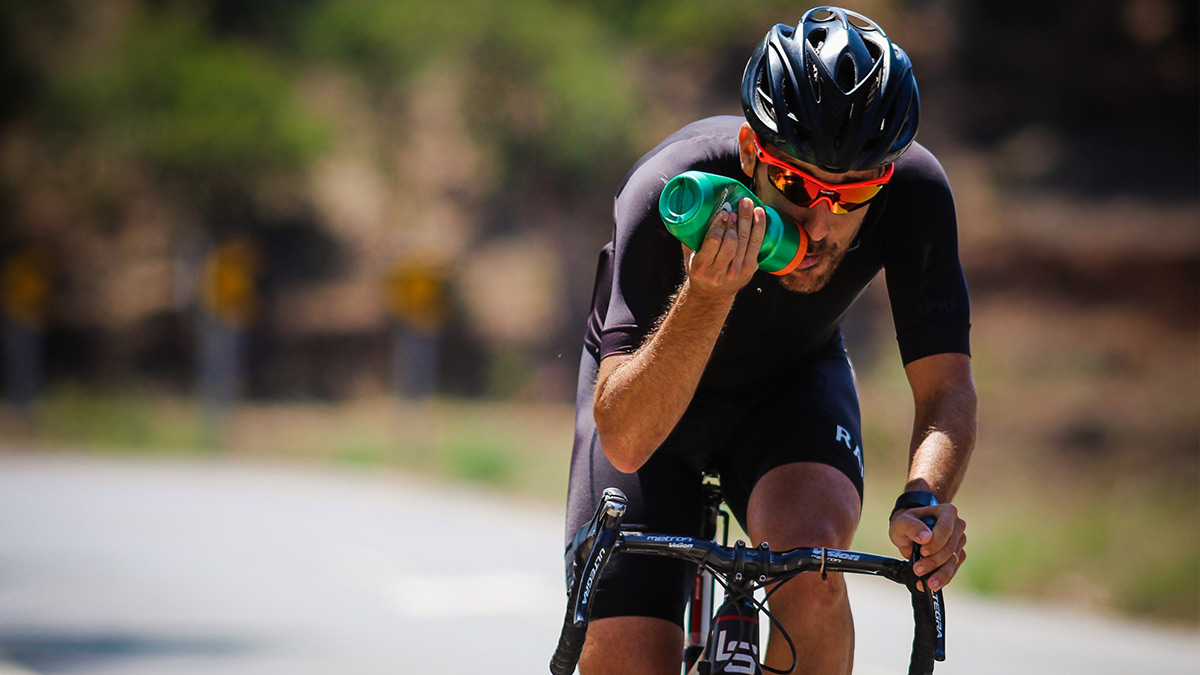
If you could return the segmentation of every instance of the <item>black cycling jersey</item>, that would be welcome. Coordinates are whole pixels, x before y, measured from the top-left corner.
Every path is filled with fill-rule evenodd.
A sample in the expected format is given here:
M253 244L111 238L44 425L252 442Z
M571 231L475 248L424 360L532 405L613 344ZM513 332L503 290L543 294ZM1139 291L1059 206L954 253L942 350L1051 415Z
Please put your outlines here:
M615 470L602 449L591 409L596 375L602 357L636 351L665 312L685 276L681 246L665 228L656 210L659 196L668 179L693 168L748 181L740 167L737 140L741 117L713 117L686 126L641 159L625 179L616 198L614 238L601 252L578 381L575 433L568 498L566 540L590 517L604 487L621 487L629 500L623 527L696 537L701 503L700 477L705 473L719 474L723 498L745 528L749 498L759 479L778 466L798 462L821 463L842 472L862 497L864 466L860 415L852 368L843 348L838 325L845 311L882 268L885 272L901 354L905 363L937 353L968 352L969 307L966 287L957 254L956 220L949 186L937 160L917 143L897 162L892 180L871 203L858 236L826 286L812 295L787 291L773 275L759 271L737 297L691 403L666 440L634 475ZM640 556L618 556L609 564L593 600L592 618L635 615L663 618L680 624L695 568L680 561Z
M893 178L871 203L859 234L827 285L816 293L802 294L785 290L775 276L760 271L738 295L699 386L700 392L742 392L774 382L838 339L838 325L849 306L880 271L884 269L900 351L904 363L941 352L969 353L969 297L957 253L956 219L950 188L939 162L923 147L915 143L896 164ZM658 213L658 198L667 180L689 169L729 176L750 185L739 163L737 139L742 117L723 116L704 119L684 127L639 160L622 183L615 201L615 227L610 254L602 256L585 346L597 358L636 351L666 309L685 276L680 245L665 228Z

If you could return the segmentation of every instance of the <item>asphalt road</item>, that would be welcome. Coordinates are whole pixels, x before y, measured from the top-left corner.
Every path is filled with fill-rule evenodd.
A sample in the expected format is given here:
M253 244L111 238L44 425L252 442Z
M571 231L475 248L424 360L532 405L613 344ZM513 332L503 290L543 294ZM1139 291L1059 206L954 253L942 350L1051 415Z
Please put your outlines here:
M544 674L563 611L560 515L467 489L396 476L248 464L222 460L135 459L36 454L0 447L0 675L15 673L351 673ZM937 674L1200 673L1200 635L972 599L952 587L947 591L949 659ZM911 638L906 593L885 581L865 578L851 587L858 628L857 674L903 673Z

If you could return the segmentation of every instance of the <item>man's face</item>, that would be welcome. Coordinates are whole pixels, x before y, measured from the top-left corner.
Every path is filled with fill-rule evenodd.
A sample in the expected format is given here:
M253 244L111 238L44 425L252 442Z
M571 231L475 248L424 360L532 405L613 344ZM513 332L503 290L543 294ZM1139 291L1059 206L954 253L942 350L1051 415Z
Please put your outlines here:
M752 140L749 146L742 140L743 167L753 172L755 192L763 202L794 221L805 230L809 238L808 253L794 271L780 278L781 284L789 290L801 293L814 293L826 285L848 251L864 220L870 205L844 214L832 213L826 200L819 201L811 207L801 207L789 201L767 179L766 164L754 158ZM832 174L788 156L774 148L765 148L767 152L818 179L830 183L841 183L868 180L880 176L879 170L838 174Z

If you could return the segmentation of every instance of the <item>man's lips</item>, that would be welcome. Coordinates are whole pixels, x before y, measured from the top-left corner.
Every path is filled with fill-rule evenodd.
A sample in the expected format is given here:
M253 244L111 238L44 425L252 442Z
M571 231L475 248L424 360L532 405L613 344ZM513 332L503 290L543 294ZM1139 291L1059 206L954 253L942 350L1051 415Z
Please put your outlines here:
M819 254L808 253L801 261L797 267L797 269L804 269L815 266L820 260L822 256Z

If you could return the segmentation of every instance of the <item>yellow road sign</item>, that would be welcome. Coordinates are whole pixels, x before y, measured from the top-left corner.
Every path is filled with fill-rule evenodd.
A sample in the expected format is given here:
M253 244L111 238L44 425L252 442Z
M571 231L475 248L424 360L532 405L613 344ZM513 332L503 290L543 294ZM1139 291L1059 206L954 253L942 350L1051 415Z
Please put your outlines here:
M396 317L422 330L435 331L439 329L445 317L446 305L445 276L441 270L433 266L401 263L396 266L386 282L388 310Z
M205 261L203 271L202 298L205 308L215 317L234 327L244 327L253 317L258 307L257 278L260 268L260 261L257 249L251 241L243 238L226 242L215 248Z
M0 304L7 315L31 328L39 328L43 326L48 312L52 290L51 269L51 257L48 250L41 246L31 246L21 251L4 262L0 274Z

